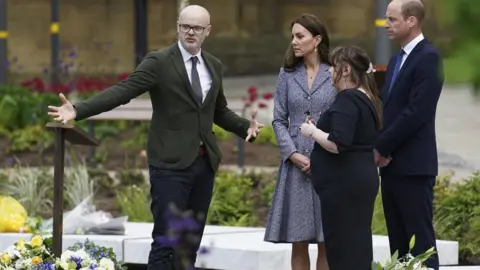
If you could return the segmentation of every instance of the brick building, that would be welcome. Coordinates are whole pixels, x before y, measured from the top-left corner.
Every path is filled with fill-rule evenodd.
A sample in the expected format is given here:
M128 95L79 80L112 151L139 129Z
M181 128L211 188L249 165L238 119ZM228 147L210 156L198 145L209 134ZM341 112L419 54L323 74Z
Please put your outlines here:
M205 49L217 56L226 64L228 75L277 73L290 37L289 20L303 12L314 13L326 23L334 45L345 43L354 43L367 49L372 55L375 37L374 18L375 0L370 0L193 0L189 3L203 5L212 13L212 34L205 44ZM133 0L61 0L61 25L60 34L62 46L66 48L72 45L78 55L75 66L76 70L89 73L117 73L131 71L134 66L134 21ZM9 54L10 58L17 57L22 68L20 72L26 74L33 74L41 72L43 66L48 66L50 59L50 39L49 35L50 17L50 0L15 0L8 2ZM175 24L178 11L178 0L149 0L148 29L149 49L154 50L171 44L175 39ZM433 0L425 0L428 12L427 33L437 33L439 26L436 20L440 5L433 7Z

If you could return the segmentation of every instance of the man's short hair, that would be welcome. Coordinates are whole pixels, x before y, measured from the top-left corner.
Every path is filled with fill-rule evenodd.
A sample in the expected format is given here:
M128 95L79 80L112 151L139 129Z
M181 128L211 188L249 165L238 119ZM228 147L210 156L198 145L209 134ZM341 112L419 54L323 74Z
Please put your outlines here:
M403 18L406 19L411 16L415 17L418 21L419 23L423 23L422 22L425 17L425 9L423 4L422 1L418 0L406 0L408 1L404 1L404 2L401 9Z

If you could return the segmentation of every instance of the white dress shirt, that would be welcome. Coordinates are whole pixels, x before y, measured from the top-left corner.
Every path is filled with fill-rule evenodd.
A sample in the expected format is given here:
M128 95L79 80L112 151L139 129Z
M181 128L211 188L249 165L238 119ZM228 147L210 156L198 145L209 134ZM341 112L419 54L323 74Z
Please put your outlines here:
M207 94L211 87L212 81L211 76L209 72L205 62L201 55L201 49L196 55L192 55L184 49L180 42L177 43L179 47L183 58L188 77L191 84L191 80L192 62L191 57L196 56L198 57L197 66L197 71L199 75L203 95L202 102L204 101Z
M402 48L404 52L404 53L400 67L400 70L406 60L409 54L411 53L418 43L420 43L423 39L424 41L424 36L422 33L412 40Z

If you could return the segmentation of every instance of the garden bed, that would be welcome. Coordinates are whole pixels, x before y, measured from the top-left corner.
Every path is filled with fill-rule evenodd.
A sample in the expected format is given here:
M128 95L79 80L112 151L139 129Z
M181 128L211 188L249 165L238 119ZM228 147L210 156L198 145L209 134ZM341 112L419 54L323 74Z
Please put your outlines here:
M119 147L122 143L134 140L139 135L135 132L124 132L119 136L113 137L103 140L101 145L95 149L96 155L96 161L108 170L115 170L125 167L147 169L147 164L146 159L141 153L143 149L137 146L131 147ZM34 166L53 166L53 146L49 146L41 151L24 151L12 152L8 151L10 142L6 137L0 137L0 167L7 167L11 166L14 159L18 159L23 165ZM265 167L278 166L280 158L278 147L272 144L258 143L245 143L244 161L244 165ZM219 142L219 146L222 153L222 165L237 165L238 140L236 136L230 136L229 138ZM88 156L89 147L68 146L67 152L76 153L76 156L82 158Z

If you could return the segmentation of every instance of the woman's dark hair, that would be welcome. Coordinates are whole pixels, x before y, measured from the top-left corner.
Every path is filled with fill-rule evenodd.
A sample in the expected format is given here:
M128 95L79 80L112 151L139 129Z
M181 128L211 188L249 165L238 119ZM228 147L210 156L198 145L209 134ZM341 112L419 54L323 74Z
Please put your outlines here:
M292 21L290 29L293 28L294 24L299 24L309 31L313 37L319 35L323 38L320 43L317 47L317 50L320 62L330 65L329 58L328 59L329 51L329 39L328 34L326 28L322 22L314 15L310 14L302 14L296 19ZM291 43L288 47L285 57L283 66L285 71L290 72L295 71L297 66L303 61L303 57L297 57L295 56L292 44Z
M336 86L341 78L342 72L348 64L351 68L351 80L355 85L355 87L364 89L373 102L376 109L379 120L379 128L382 128L382 103L380 97L379 91L377 87L373 70L370 70L371 66L371 62L366 52L362 48L355 46L349 46L345 47L337 47L330 52L329 58L330 62L336 73L336 77L332 78Z

